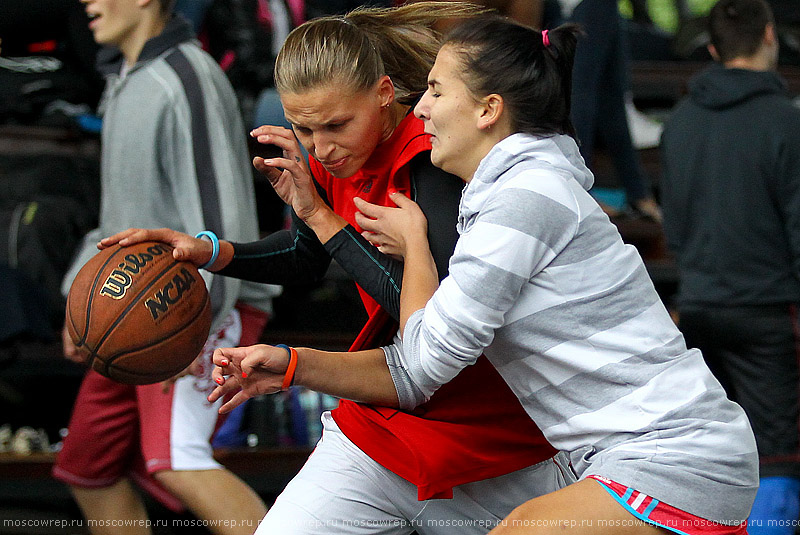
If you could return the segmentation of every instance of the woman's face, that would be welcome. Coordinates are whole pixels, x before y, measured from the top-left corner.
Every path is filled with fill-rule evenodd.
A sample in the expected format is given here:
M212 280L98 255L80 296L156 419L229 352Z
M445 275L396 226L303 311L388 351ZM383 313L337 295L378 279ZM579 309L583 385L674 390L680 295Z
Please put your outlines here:
M344 84L331 83L299 93L280 94L286 118L292 126L296 136L311 156L318 160L337 179L350 177L362 167L386 134L388 115L386 111L394 96L389 77L383 77L373 89L354 91Z
M434 165L465 180L470 180L477 166L484 154L478 154L480 131L478 127L483 110L482 106L462 80L463 67L455 51L451 46L445 45L438 54L434 65L428 77L428 88L415 108L415 113L425 124L425 132L431 134L431 142L432 146L431 159Z

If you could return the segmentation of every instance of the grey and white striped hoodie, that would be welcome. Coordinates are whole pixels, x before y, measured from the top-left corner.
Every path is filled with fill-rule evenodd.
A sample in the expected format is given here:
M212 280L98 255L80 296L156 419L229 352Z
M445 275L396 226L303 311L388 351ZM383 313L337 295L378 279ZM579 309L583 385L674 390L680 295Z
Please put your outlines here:
M460 237L446 278L425 309L414 313L406 325L401 351L387 347L387 356L403 407L418 405L484 352L519 398L525 409L554 446L569 453L577 477L604 476L704 519L736 524L747 517L759 482L755 440L743 410L729 399L706 366L699 351L689 350L659 297L635 248L623 243L619 233L587 191L594 181L570 136L537 137L517 133L497 144L480 164L462 197L458 226Z

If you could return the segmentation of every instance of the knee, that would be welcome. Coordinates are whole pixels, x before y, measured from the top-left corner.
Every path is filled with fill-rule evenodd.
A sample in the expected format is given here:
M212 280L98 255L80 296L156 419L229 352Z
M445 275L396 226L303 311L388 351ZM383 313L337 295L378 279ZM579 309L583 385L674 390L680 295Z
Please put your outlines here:
M491 535L510 535L514 533L519 533L523 529L530 526L530 519L531 515L530 504L527 503L517 507L499 523L491 533Z
M153 473L153 478L161 485L171 492L176 493L186 485L192 485L192 472L188 471L164 470Z

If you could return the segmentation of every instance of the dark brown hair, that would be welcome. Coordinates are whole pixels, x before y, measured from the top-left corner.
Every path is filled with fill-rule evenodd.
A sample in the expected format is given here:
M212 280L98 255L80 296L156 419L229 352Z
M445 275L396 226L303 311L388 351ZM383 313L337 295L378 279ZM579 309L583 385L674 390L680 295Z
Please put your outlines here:
M760 48L767 24L773 23L773 16L769 5L763 0L720 0L711 10L709 16L709 29L711 43L715 48L722 62L726 62L738 57L746 57L753 56Z
M572 72L579 28L570 23L544 33L501 16L493 15L469 20L453 29L444 40L443 46L453 46L464 67L464 81L475 96L481 97L494 93L502 96L512 118L514 131L540 135L561 134L576 135L570 119Z

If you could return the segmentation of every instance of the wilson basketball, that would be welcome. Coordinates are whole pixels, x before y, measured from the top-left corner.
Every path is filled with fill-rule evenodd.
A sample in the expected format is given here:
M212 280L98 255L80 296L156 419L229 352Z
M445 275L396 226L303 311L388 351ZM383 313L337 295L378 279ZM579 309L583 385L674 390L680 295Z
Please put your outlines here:
M66 325L73 342L90 353L89 365L104 376L126 384L149 384L165 380L186 368L200 352L208 336L211 323L211 306L205 284L198 270L190 263L176 261L172 255L173 247L159 242L145 242L126 247L114 246L101 251L85 264L72 284L68 297Z

